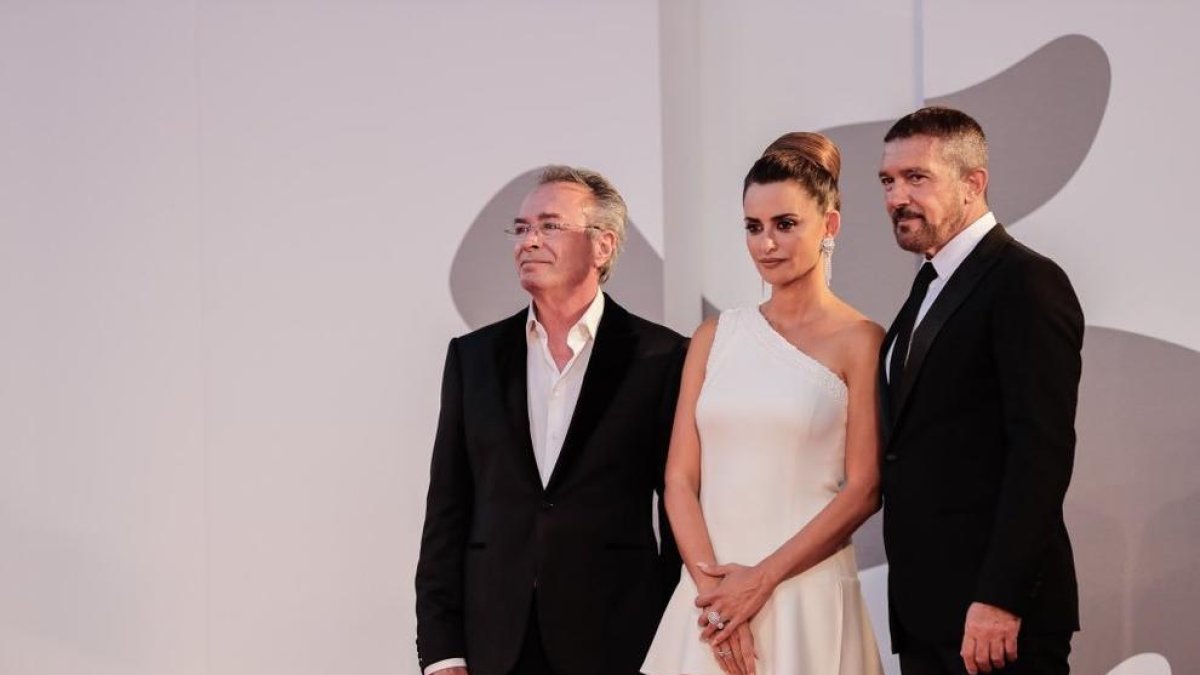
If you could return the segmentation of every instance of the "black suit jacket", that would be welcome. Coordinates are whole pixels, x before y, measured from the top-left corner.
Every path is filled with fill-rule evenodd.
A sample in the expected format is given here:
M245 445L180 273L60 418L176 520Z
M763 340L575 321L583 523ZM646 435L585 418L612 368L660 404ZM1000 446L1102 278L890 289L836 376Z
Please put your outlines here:
M543 490L531 444L527 406L526 311L450 342L443 379L441 409L433 453L424 529L416 577L419 658L422 667L446 658L465 657L472 675L508 675L518 655L534 597L545 649L555 671L564 675L637 673L680 572L680 560L660 505L661 554L652 529L652 495L662 490L666 454L687 340L672 331L632 315L607 297L582 388L561 452L547 486Z
M884 538L889 564L889 597L894 650L902 652L910 639L957 645L961 641L966 610L976 600L1004 608L1022 617L1021 634L1078 630L1078 599L1072 552L1063 518L1063 501L1072 471L1075 441L1074 422L1081 365L1083 315L1069 280L1056 264L1017 242L997 224L954 273L914 332L896 410L882 397L884 428ZM886 391L883 366L895 329L884 340L880 361L880 391Z

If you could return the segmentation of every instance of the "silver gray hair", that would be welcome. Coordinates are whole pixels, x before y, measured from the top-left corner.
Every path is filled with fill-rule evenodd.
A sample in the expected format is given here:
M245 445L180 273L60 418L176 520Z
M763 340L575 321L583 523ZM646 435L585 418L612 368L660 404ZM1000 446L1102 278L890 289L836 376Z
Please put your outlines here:
M560 165L552 165L545 168L540 175L538 181L538 186L554 183L564 183L580 185L588 189L594 203L585 211L586 225L613 232L617 239L611 256L600 269L600 283L605 283L611 275L612 268L625 243L628 212L626 204L614 185L606 178L597 172L585 168ZM589 230L589 235L594 237L593 230Z

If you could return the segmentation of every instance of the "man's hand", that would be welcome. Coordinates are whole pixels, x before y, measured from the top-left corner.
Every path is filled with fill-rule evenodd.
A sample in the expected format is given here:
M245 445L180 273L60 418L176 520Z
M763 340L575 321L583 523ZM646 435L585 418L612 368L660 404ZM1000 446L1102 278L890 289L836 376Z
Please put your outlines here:
M989 673L995 668L999 669L1016 660L1018 656L1017 642L1021 619L1015 615L1001 608L975 601L969 608L966 616L964 636L960 653L968 673L975 675L980 672Z
M735 629L749 621L757 614L774 590L774 586L763 571L756 567L747 567L737 564L700 566L700 570L706 575L722 580L715 589L700 594L694 603L702 610L699 625L702 631L701 638L714 646L719 645L732 635ZM721 627L709 622L707 616L712 610L721 616Z

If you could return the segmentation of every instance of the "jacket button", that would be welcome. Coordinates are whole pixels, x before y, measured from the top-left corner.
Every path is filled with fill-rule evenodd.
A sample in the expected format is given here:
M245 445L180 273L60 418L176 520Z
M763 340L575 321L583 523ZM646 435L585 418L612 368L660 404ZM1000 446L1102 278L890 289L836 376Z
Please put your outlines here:
M885 461L891 462L896 461L898 457L895 453L889 453L884 456Z
M544 500L540 504L540 509L544 511L551 510L554 506L554 504L548 501Z

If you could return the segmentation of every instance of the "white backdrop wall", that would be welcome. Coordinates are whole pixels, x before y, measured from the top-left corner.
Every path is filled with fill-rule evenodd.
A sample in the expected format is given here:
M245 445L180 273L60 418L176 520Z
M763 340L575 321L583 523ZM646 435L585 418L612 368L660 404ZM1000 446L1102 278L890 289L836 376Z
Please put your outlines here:
M766 0L741 3L707 0L698 4L698 106L680 112L681 120L666 118L665 125L696 123L695 141L702 171L689 196L701 205L703 295L720 309L758 301L761 293L760 280L745 250L741 205L741 184L746 172L768 143L788 130L812 130L866 120L896 117L914 108L913 9L910 4L857 0L834 3L812 3ZM847 228L882 227L879 223L851 223ZM680 225L678 220L667 218L672 227Z
M1200 54L1187 32L1200 11L1183 2L1120 3L842 2L683 0L353 1L110 0L102 3L2 0L0 15L0 675L416 673L412 584L444 344L468 328L449 291L451 263L484 205L513 178L549 162L597 167L620 185L650 253L665 261L666 320L690 333L704 298L718 308L755 302L760 285L744 252L740 224L740 177L763 146L785 130L834 128L893 119L922 99L948 95L987 79L1064 34L1084 34L1102 46L1113 71L1107 109L1087 159L1058 194L1022 221L1013 233L1060 261L1076 283L1091 325L1124 330L1121 350L1091 372L1128 360L1116 380L1093 381L1088 391L1109 392L1138 377L1140 336L1167 341L1157 372L1199 372L1200 311L1189 252L1200 246L1200 230L1187 225L1200 95L1183 83ZM1082 449L1072 509L1081 525L1103 521L1122 542L1117 573L1083 560L1081 580L1101 592L1086 600L1080 672L1103 672L1134 652L1160 651L1186 667L1200 658L1137 613L1138 562L1131 552L1160 519L1120 524L1098 505L1148 500L1126 476L1140 466L1169 471L1200 438L1200 427L1182 413L1145 432L1111 411L1151 418L1155 409L1195 407L1185 388L1138 380L1166 398L1147 405L1110 396L1093 416L1117 420L1124 439L1150 437L1177 454L1146 463L1147 448L1098 470ZM840 260L891 239L877 195L864 193ZM1195 597L1198 552L1168 548L1151 570ZM1196 513L1200 485L1193 479L1168 484L1160 499ZM1192 626L1196 612L1163 602L1170 622ZM835 272L835 283L852 292L870 283ZM874 175L873 160L845 167L844 174ZM876 248L873 254L904 267L903 255ZM1113 606L1129 619L1101 620ZM498 235L496 256L510 255Z
M661 248L661 160L657 4L641 2L114 2L6 2L0 5L0 317L0 674L387 673L415 671L412 583L442 359L447 338L467 330L451 302L447 270L460 240L486 199L514 175L556 160L601 167L621 186L647 240ZM502 236L495 255L510 255Z
M6 3L0 6L0 311L0 617L0 673L19 675L39 673L201 673L205 671L207 576L205 340L194 45L195 15L191 5L152 3L114 5Z

